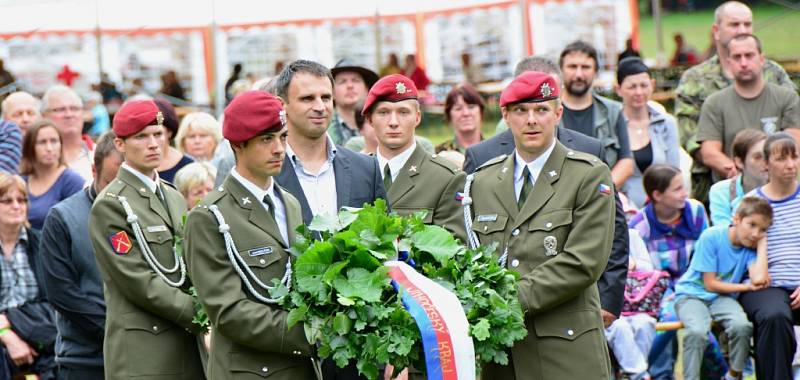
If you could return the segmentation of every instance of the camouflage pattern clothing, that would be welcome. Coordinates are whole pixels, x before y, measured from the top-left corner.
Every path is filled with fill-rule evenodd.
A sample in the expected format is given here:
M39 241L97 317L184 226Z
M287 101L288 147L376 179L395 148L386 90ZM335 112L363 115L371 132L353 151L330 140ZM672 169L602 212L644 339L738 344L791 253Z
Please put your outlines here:
M682 75L678 86L676 90L675 115L677 119L681 144L684 148L694 159L691 176L692 180L692 197L708 205L708 194L712 184L711 171L695 157L700 145L697 141L698 123L702 104L708 96L732 84L733 80L724 75L718 55L715 55L705 61L686 70ZM766 82L775 84L797 91L796 86L783 68L774 61L766 59L762 71Z
M456 137L441 143L435 146L435 153L439 153L443 151L455 151L459 152L463 154L466 152L466 147L461 146L458 142ZM485 141L482 134L479 141Z
M334 114L329 125L328 134L336 145L342 145L346 143L349 139L353 137L360 136L360 132L357 128L355 129L350 128L345 122L339 115L338 112L334 112Z
M676 91L675 114L677 118L682 146L691 154L700 146L696 140L697 130L697 125L700 115L701 106L707 97L720 90L731 85L733 81L724 75L719 60L719 56L715 55L707 60L686 70L682 75ZM763 67L763 74L766 82L773 83L797 91L796 87L784 69L774 61L767 59Z

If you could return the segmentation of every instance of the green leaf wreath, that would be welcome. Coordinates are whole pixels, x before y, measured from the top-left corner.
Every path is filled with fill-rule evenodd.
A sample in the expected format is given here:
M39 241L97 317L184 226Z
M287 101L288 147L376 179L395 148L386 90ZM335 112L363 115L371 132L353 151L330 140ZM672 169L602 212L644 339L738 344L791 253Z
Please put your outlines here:
M283 306L289 311L289 327L303 321L308 342L317 345L320 358L331 358L341 368L354 361L360 373L371 379L378 378L380 366L388 364L395 365L396 372L408 366L425 371L420 333L412 317L405 309L392 285L384 261L397 258L397 251L405 251L421 273L453 292L462 303L469 324L479 371L481 363L508 364L506 350L527 335L517 293L517 274L499 266L494 255L494 246L466 249L443 227L424 225L422 213L407 217L387 214L385 201L379 199L375 204L356 211L343 210L337 216L318 217L307 227L298 227L298 239L292 248L294 275L291 290L277 289L273 297L284 294Z

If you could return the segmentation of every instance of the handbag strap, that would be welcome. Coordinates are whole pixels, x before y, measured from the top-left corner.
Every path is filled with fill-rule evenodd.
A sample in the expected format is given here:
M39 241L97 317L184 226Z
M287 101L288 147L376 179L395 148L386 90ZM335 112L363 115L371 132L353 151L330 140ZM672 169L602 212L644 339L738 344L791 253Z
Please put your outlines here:
M729 202L732 203L734 199L736 199L737 192L736 190L737 186L737 182L741 175L737 176L732 179L729 185Z
M661 277L663 272L659 271L653 271L651 275L645 284L641 289L639 293L635 296L627 294L624 295L626 301L630 303L637 303L641 301L652 289Z

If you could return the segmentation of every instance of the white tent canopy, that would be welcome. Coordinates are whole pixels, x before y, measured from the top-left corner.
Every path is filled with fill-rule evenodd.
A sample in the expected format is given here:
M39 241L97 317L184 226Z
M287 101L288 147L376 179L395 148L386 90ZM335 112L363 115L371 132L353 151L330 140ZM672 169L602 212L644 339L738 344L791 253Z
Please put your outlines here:
M3 21L0 25L0 34L54 31L80 31L93 30L98 24L101 29L120 30L152 29L208 26L214 18L219 26L272 22L361 17L371 17L378 13L383 16L424 12L496 3L508 3L508 0L408 0L400 1L378 0L369 1L359 0L304 0L291 2L283 1L235 0L124 0L0 0L0 12L3 16Z

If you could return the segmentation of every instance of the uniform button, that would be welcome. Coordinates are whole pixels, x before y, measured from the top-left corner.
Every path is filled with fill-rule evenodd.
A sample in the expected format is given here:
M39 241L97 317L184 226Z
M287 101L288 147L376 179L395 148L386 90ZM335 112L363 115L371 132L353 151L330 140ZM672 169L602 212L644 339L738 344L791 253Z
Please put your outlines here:
M260 259L259 262L262 266L263 265L266 263L266 260L262 259Z
M264 366L265 367L262 367L261 371L265 373L268 372L268 367Z
M568 151L567 155L568 154L570 156L574 155L574 152L572 151Z
M511 263L511 266L515 268L519 266L519 260L517 259L513 259Z
M552 227L552 223L550 222L549 222L545 224L545 227L548 228Z
M158 326L153 325L155 326L152 327L153 331L157 331L156 332L158 331Z
M488 230L488 226L484 226L483 230L486 231Z
M567 330L567 335L572 336L574 335L574 331L572 329L568 329L570 330Z
M519 231L520 233L519 229L516 229L512 231L512 236L516 236L519 235Z

